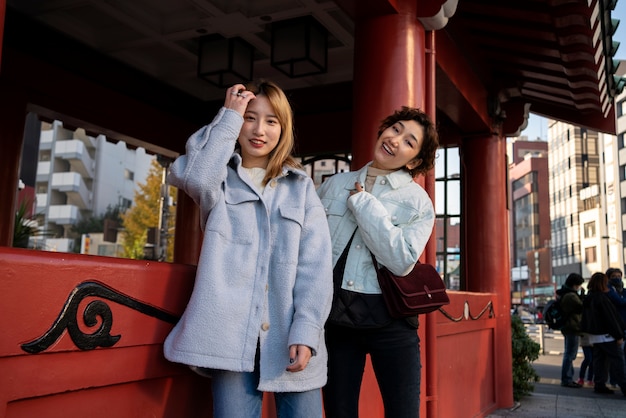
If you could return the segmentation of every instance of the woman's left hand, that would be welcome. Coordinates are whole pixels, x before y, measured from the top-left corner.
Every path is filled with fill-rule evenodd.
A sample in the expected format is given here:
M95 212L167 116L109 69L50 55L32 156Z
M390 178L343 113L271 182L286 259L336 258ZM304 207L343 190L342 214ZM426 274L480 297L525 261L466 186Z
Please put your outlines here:
M290 345L289 350L290 365L286 369L287 371L292 372L298 372L304 370L307 366L312 355L311 348L305 345Z

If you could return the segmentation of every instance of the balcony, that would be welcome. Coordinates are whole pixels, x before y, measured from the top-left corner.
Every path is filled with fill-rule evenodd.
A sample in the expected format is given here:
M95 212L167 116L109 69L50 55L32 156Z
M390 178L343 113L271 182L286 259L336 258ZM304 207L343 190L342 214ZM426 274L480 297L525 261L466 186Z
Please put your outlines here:
M79 173L86 178L93 178L94 174L94 162L89 154L83 141L76 139L57 141L55 144L55 156L68 161L70 165L70 170Z
M42 213L46 208L48 204L48 194L46 193L37 193L36 196L36 206L35 213Z
M37 165L37 169L36 180L38 182L45 182L49 181L51 165L51 161L39 161Z
M80 211L78 207L73 205L50 205L48 212L48 221L55 223L59 225L71 225L77 223L81 218Z
M43 130L45 131L41 131L40 138L39 150L50 150L52 147L53 139L53 135L54 131L52 130Z
M66 238L46 238L44 245L44 249L48 251L63 252L74 252L74 239Z
M80 174L73 172L68 172L64 173L53 173L51 185L52 189L61 192L66 193L67 197L67 201L69 204L77 206L81 209L89 209L91 202L91 193Z

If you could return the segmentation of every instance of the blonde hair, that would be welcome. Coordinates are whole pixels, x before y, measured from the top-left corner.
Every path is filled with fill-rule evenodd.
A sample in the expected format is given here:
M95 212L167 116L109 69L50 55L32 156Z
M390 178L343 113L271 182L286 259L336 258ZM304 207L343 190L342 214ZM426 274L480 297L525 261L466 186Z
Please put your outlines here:
M246 85L246 89L252 92L257 96L265 96L269 101L277 117L281 127L281 133L278 144L269 154L269 159L263 184L267 184L272 178L279 176L282 172L284 165L301 169L302 167L293 157L293 152L295 144L295 138L292 108L283 90L274 83L266 80L260 80Z

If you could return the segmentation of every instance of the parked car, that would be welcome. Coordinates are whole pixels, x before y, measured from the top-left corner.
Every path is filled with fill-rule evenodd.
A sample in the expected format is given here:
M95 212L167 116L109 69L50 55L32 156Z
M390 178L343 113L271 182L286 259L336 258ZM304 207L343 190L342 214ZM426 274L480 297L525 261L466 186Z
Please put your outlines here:
M512 310L512 315L516 315L519 316L523 323L529 324L533 324L536 322L534 314L530 312L527 308L520 306L517 307L513 309Z

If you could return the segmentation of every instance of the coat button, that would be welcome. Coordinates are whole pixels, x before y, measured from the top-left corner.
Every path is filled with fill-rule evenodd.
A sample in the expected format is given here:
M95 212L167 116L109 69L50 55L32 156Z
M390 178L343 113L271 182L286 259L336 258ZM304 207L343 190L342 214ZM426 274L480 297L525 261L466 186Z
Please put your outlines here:
M270 183L270 186L273 188L277 187L276 186L276 182L277 184L276 180L272 180Z
M356 247L357 249L361 249L361 245L359 244L357 244Z
M380 184L384 185L388 182L384 179L382 180L381 180Z
M269 323L263 323L261 327L261 328L263 331L267 331L268 330L270 326Z
M348 286L352 287L353 285L354 287L354 281L350 280L347 282Z

